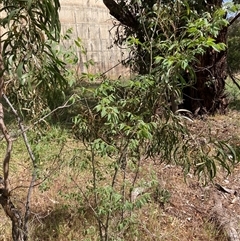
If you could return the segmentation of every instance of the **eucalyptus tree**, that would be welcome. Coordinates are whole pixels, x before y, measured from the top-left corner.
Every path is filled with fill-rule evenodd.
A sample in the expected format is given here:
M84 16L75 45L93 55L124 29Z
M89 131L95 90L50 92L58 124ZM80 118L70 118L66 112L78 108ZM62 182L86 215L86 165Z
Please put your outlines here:
M106 77L94 91L90 90L88 95L77 116L74 117L74 128L76 136L83 141L92 154L87 160L92 172L91 186L94 194L94 205L90 205L98 224L100 240L118 239L111 228L122 227L126 230L126 222L130 228L130 223L126 221L129 201L126 197L126 193L132 193L138 178L139 168L145 160L153 159L158 162L174 163L182 167L185 174L191 172L197 175L204 182L215 177L219 166L229 173L238 160L233 149L227 142L220 141L210 133L203 143L200 135L191 134L187 127L186 121L191 121L187 116L178 114L187 111L182 109L177 110L177 104L189 105L196 114L206 111L213 112L219 109L224 110L224 95L223 90L225 74L225 55L226 47L223 40L228 23L225 10L219 7L214 10L214 6L205 6L206 1L186 1L128 0L102 0L110 10L110 13L120 22L116 22L116 44L130 48L130 56L126 63L137 73L128 80L109 81ZM102 169L103 163L97 167L95 157L101 156L109 160L109 165L104 166L104 174ZM116 214L118 210L121 215L118 224L110 225L111 220L116 220ZM110 176L111 180L110 184L105 181L102 187L100 180L106 180L105 173ZM132 183L126 176L134 176ZM202 100L200 94L207 95L206 99ZM218 91L218 100L213 94ZM196 89L199 85L199 80L203 86ZM230 152L233 158L227 157ZM211 66L215 60L217 65ZM134 202L130 205L134 210ZM215 84L214 76L218 77ZM212 101L210 106L208 96ZM223 36L218 35L223 31ZM196 93L194 97L191 92ZM210 153L210 149L215 151ZM81 192L82 196L87 196Z
M12 107L8 98L9 94L14 101L15 97L15 104L19 103L18 107L23 109L25 103L34 103L29 106L29 113L36 111L41 111L39 103L46 104L51 103L60 90L66 86L66 81L62 74L64 67L64 63L59 60L52 46L52 42L58 42L60 35L60 24L58 11L60 7L59 0L3 0L1 3L1 20L0 18L1 32L0 67L0 129L7 146L3 162L2 179L0 193L0 202L6 214L12 220L12 236L14 241L22 241L28 239L28 227L27 225L30 213L29 208L29 204L31 192L34 182L35 175L33 173L33 178L26 196L25 212L23 213L15 207L10 197L9 177L11 173L9 173L9 165L11 161L11 156L13 139L6 126L4 120L4 110L3 103L7 103ZM14 114L18 117L19 125L34 167L36 165L34 156L30 148L19 116L15 110ZM40 102L34 102L37 98Z
M187 109L196 114L224 112L227 105L227 100L224 91L227 74L227 63L226 58L227 50L226 46L227 40L227 31L229 27L239 16L237 12L239 9L238 1L231 1L227 2L222 0L181 1L157 0L132 0L128 1L120 0L102 0L110 11L110 14L116 18L116 30L115 41L118 45L130 47L130 57L126 63L132 67L135 71L141 74L149 73L162 76L157 80L165 84L166 78L165 74L161 72L164 68L163 61L168 58L169 71L171 76L167 81L170 86L167 91L168 95L172 96L172 109L176 109L179 105L183 108ZM229 23L227 15L228 10L234 10L236 15ZM170 70L171 62L182 63L175 71ZM197 44L199 45L202 51L196 49L191 52L187 51Z

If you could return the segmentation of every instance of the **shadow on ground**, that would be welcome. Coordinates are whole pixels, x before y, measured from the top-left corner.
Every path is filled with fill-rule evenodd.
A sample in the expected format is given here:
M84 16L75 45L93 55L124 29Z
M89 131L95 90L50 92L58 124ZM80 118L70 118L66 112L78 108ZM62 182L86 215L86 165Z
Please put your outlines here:
M229 109L233 110L240 111L240 100L238 99L236 100L231 101L229 105Z
M77 210L72 210L66 207L62 206L55 206L49 213L41 214L41 216L34 215L32 219L32 231L30 240L39 241L53 241L81 240L86 234L84 230L87 230L87 224L92 223L94 226L94 219L93 214L89 211Z

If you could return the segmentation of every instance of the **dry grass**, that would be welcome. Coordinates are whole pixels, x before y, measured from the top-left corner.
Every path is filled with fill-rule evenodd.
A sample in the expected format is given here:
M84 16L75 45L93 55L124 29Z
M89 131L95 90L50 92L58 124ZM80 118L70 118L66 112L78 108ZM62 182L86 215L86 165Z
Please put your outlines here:
M190 172L185 182L181 168L174 165L168 165L155 161L147 160L142 162L137 185L141 185L142 180L151 182L151 173L155 173L159 189L168 191L172 196L164 202L155 198L134 211L134 223L125 230L119 233L120 240L131 241L137 240L142 241L179 241L226 241L224 235L216 228L211 219L211 210L214 204L212 195L215 191L214 182L237 190L240 184L240 166L236 166L231 176L227 176L219 168L218 175L214 181L206 186L201 186L196 178ZM63 149L58 141L59 136L54 136L48 144L45 138L38 151L41 157L39 161L40 171L38 182L44 179L44 176L48 177L44 182L34 188L31 200L30 241L60 241L99 240L97 224L92 211L87 203L83 204L79 185L84 192L91 174L87 171L80 171L82 167L81 159L87 158L85 152L78 150L83 149L82 144L75 140L68 138ZM217 116L202 120L195 120L191 127L202 138L206 135L211 135L228 141L235 146L240 147L240 114L236 111L231 111L225 116ZM11 176L12 198L17 207L23 210L26 197L27 187L31 176L29 170L31 164L21 140L15 142L13 155L11 163ZM11 240L11 224L1 209L0 214L0 241L6 241ZM240 214L240 201L231 204L231 197L219 195L225 206L231 206L231 211ZM156 190L151 188L150 193L153 198L156 194ZM61 149L61 156L57 155ZM73 159L74 154L76 158L75 163ZM115 220L111 220L114 226ZM112 228L112 232L118 232ZM128 178L132 178L131 173Z

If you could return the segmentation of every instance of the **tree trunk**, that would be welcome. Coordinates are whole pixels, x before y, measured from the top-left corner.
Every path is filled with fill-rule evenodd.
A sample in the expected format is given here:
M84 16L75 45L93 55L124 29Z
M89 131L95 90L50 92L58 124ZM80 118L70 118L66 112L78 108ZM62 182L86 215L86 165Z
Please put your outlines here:
M115 17L118 21L125 25L134 29L138 28L139 24L138 23L134 17L131 13L131 12L125 9L124 9L118 4L113 0L103 0L103 2L108 9L110 10L110 14Z
M183 91L183 97L184 101L181 107L190 111L196 115L200 115L206 113L210 114L221 113L225 113L228 103L226 96L224 92L225 86L225 80L227 76L227 58L226 60L227 51L217 52L209 48L205 54L198 57L199 61L195 67L194 65L196 78L195 82L191 87L186 87ZM136 13L132 13L125 8L121 7L121 4L116 2L115 0L102 0L106 6L110 11L110 14L124 25L134 30L141 41L141 38L144 34L136 19ZM215 9L222 7L222 0L208 0L206 6L206 1L200 1L199 4L200 10L206 8L206 11L212 12L213 7ZM226 43L227 31L227 26L220 31L215 43ZM147 72L145 66L140 66L139 73L142 74ZM147 57L147 54L141 54L141 48L138 55ZM148 63L148 59L144 59L144 63ZM185 79L189 79L187 75Z
M0 181L1 186L0 191L0 203L4 210L6 215L7 216L11 219L12 223L12 235L13 241L26 241L28 237L27 236L27 230L25 222L25 220L23 220L22 216L18 209L15 207L11 201L10 197L9 184L9 163L11 158L12 146L12 142L13 142L11 137L9 134L4 122L4 109L2 103L2 97L4 90L3 65L1 45L0 43L0 132L2 132L2 134L6 143L7 148L6 149L5 156L3 160L3 178L4 179L0 178L1 182Z
M27 234L24 230L24 226L22 218L20 213L18 210L13 204L10 199L10 196L5 194L5 190L4 189L0 189L0 203L2 206L7 216L10 217L10 218L12 222L12 235L13 241L26 241L27 239Z
M225 88L225 80L227 76L227 60L226 56L228 51L217 52L212 49L208 49L206 53L198 58L199 62L195 68L196 80L194 85L187 88L183 91L184 98L184 102L182 107L191 111L196 115L201 114L208 113L213 114L218 112L221 113L225 113L226 107L228 106L228 102L226 96L224 92ZM227 27L224 27L219 34L216 42L226 43L227 31Z

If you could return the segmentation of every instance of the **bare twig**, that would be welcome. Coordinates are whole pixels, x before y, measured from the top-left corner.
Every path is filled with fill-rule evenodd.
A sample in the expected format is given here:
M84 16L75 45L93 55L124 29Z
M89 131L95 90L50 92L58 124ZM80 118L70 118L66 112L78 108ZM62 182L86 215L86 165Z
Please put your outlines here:
M87 202L89 207L92 211L94 215L94 216L99 223L100 223L103 228L105 228L105 226L103 222L101 220L99 216L95 210L95 209L91 204L88 197L86 195L83 190L71 175L70 177L71 179L80 191L83 196L83 197Z
M34 123L27 127L23 128L23 131L21 128L20 131L15 135L13 136L16 137L23 134L23 132L25 132L29 130L42 121L43 121L48 117L57 111L61 109L67 108L73 105L73 102L72 104L68 104L70 101L73 95L63 104L63 105L56 108L41 118L34 122ZM0 140L5 137L3 136L1 136L0 139ZM7 98L4 94L3 96L5 99L5 97Z
M40 185L53 175L55 174L58 169L59 169L62 164L59 162L57 166L58 167L56 167L53 169L52 170L49 174L44 176L44 178L40 181L39 181L32 186L35 187L36 187ZM10 193L17 189L22 188L27 189L25 188L29 188L29 186L19 185L14 188L10 190ZM65 145L62 145L60 150L58 154L56 155L54 160L53 163L54 163L61 154L63 150L64 146Z
M51 111L43 117L36 121L29 127L25 129L24 128L24 132L36 125L42 121L43 121L48 117L57 111L61 109L67 108L73 105L74 103L69 104L69 103L74 95L73 95L71 96L70 96L68 100L61 106L59 106L53 110Z
M95 155L92 145L91 147L91 156L92 172L93 180L94 196L94 203L97 208L98 204L98 195L96 191L97 189L97 179L96 175L97 175L96 171L95 160L96 162ZM100 240L103 240L103 234L104 236L102 228L103 226L105 230L107 228L105 227L104 227L103 223L99 217L95 215L98 222L99 236L100 234Z
M120 65L124 63L124 61L132 59L130 56L126 57L124 60L120 60L122 61L116 64L110 68L108 69L99 76L103 77L106 75L104 74L106 74L113 69Z

